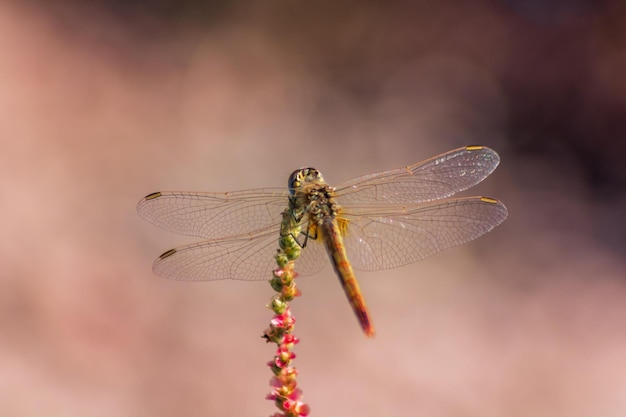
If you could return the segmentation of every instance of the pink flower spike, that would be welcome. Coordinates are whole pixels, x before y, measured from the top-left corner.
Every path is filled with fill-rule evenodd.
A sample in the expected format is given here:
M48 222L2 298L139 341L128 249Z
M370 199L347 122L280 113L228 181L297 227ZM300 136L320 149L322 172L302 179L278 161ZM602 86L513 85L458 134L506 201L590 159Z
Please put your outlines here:
M270 285L276 293L272 298L268 306L274 313L269 326L263 333L262 338L277 345L277 349L273 361L267 363L275 377L270 380L271 391L266 398L273 401L280 412L272 415L271 417L292 417L307 416L310 408L301 401L302 393L297 384L297 370L290 364L296 356L292 349L300 340L291 334L294 329L296 321L289 308L289 303L301 293L296 284L295 279L298 275L294 269L294 261L299 257L301 246L295 238L301 232L299 221L294 215L292 205L282 213L279 249L275 256L279 268L273 271L273 276L270 280Z

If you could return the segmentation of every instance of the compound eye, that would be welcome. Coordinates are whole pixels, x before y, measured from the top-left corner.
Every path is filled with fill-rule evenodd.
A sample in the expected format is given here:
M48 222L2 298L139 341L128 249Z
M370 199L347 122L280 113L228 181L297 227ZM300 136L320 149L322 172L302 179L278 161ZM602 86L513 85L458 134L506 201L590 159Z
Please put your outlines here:
M298 169L293 172L290 176L288 182L289 193L294 194L296 189L301 187L302 183L303 170L302 169Z

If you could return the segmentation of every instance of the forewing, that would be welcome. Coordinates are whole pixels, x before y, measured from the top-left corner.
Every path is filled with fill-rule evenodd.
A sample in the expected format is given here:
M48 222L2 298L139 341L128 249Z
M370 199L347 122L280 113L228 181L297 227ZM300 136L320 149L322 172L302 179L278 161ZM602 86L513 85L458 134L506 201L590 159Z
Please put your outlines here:
M153 271L158 275L168 279L195 281L201 281L227 279L246 280L270 280L272 270L277 268L275 257L278 248L279 232L278 228L270 227L254 233L196 243L170 250L161 255L153 264ZM322 245L313 243L302 250L302 254L296 262L295 270L301 275L310 275L320 270L327 263Z
M226 236L238 236L273 225L278 225L281 220L281 213L288 205L287 190L278 188L273 188L222 193L198 192L161 192L153 193L143 198L137 205L137 211L140 216L149 222L159 227L176 233L210 239L220 238Z
M505 205L500 201L483 197L469 197L465 198L444 200L433 203L415 204L393 209L382 206L356 207L340 215L349 221L347 234L344 239L348 256L354 268L371 271L398 267L419 261L440 251L472 240L488 232L505 220L508 214Z
M393 170L362 176L342 184L336 187L336 196L338 204L347 206L351 204L370 203L382 203L401 204L420 203L445 198L475 185L490 175L499 163L500 159L497 153L489 148L481 146L470 146L454 150L410 166Z

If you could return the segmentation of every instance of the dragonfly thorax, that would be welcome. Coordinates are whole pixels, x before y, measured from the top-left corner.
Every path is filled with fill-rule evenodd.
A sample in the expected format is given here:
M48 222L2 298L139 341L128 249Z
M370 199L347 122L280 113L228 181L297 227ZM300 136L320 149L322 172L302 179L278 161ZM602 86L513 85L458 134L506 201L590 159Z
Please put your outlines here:
M293 172L289 178L288 184L291 195L289 199L291 212L296 222L305 221L309 224L314 224L321 225L323 220L335 216L340 209L334 199L334 188L325 183L321 173L316 168L303 168Z
M306 214L309 222L320 225L324 220L337 215L339 207L334 198L334 188L324 183L305 184L297 193L295 197L300 201L300 205Z

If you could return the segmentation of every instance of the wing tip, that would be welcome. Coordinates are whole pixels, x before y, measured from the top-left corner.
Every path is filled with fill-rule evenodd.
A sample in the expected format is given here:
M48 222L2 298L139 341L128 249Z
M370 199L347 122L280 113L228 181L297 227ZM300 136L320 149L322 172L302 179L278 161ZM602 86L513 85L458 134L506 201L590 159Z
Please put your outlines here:
M154 192L147 195L138 202L137 205L136 209L138 213L142 217L144 217L143 213L146 209L145 207L148 201L154 200L162 196L162 192Z
M486 165L490 167L487 176L491 174L498 166L501 160L499 154L494 150L486 146L480 145L469 145L462 149L468 152L475 152L479 151L482 154L481 159L492 161Z
M499 211L499 215L497 223L493 225L492 229L493 228L499 225L505 221L508 217L508 209L502 201L489 197L480 196L479 199L480 202L492 205L497 206Z

